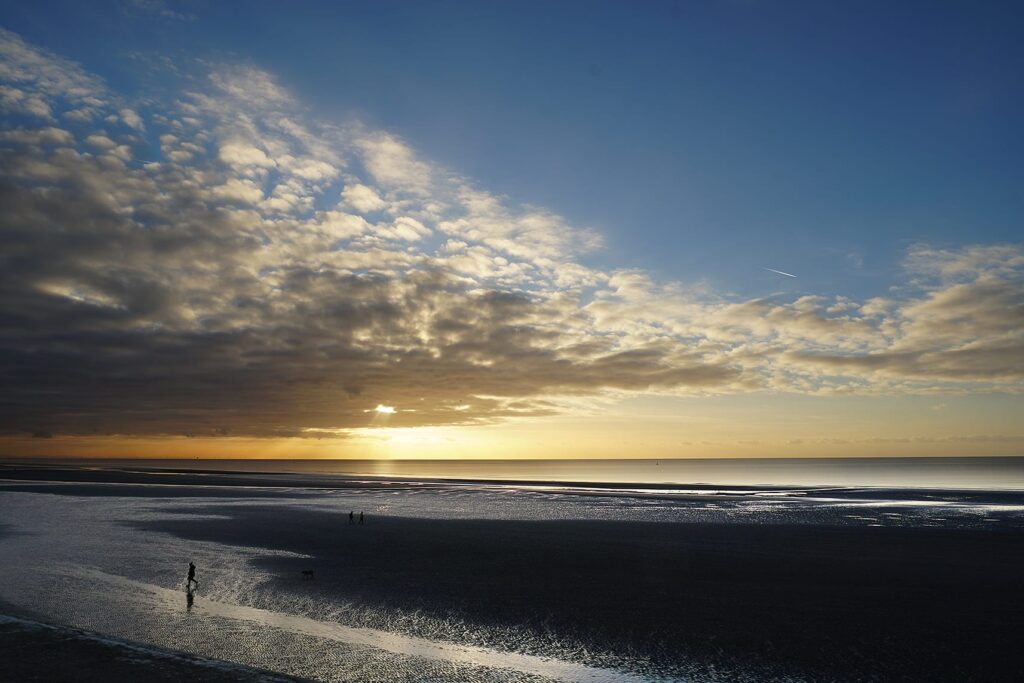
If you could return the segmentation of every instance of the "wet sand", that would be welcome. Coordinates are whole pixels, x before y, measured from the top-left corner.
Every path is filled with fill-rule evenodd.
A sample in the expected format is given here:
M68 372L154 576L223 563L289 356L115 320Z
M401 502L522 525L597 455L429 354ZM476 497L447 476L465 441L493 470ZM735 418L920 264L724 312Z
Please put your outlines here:
M311 555L314 559L276 558L262 561L278 576L274 590L328 600L341 596L358 604L426 613L439 619L454 617L489 628L553 633L590 650L636 654L671 670L679 659L727 663L765 671L785 670L815 679L858 680L1013 680L1024 671L1013 653L1024 621L1019 569L1024 561L1024 536L1019 532L945 529L683 524L589 521L522 522L518 521L370 518L365 526L349 525L346 516L309 510L211 506L204 511L225 518L152 522L147 527L191 539L261 546ZM314 569L314 581L302 581L302 569Z
M233 681L272 683L304 680L233 664L112 638L74 628L60 627L20 618L0 615L0 646L5 654L0 659L0 681L45 681L49 683L106 683L113 680L140 681L197 681L201 683L227 683Z
M1007 681L1024 679L1024 666L1017 655L1019 634L1024 628L1024 589L1018 569L1024 565L1024 527L1018 523L969 528L819 523L809 516L815 505L797 506L771 523L737 520L726 523L583 520L513 521L368 515L366 525L349 524L347 514L302 505L303 489L288 492L295 504L263 504L286 494L280 489L183 485L154 486L132 479L128 485L41 482L80 476L28 473L40 483L5 484L0 489L64 495L226 497L232 502L167 503L171 518L121 522L139 532L164 532L185 540L286 551L308 557L266 556L252 561L273 575L261 589L292 604L346 604L348 625L404 632L412 636L454 639L451 633L418 633L425 620L401 618L413 613L435 623L467 625L461 642L546 656L544 642L558 643L558 657L573 649L587 662L615 667L617 660L648 661L656 674L699 680L737 680L714 672L748 672L748 680L925 681ZM1020 502L1020 494L996 494L998 500ZM315 570L314 580L303 580L305 569Z

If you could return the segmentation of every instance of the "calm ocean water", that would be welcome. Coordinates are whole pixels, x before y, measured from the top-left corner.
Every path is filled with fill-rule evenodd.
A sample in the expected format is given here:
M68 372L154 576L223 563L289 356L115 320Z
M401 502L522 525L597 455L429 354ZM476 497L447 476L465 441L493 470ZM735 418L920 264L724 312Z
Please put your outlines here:
M210 460L125 460L60 461L101 466L258 472L289 472L309 474L435 479L448 479L670 484L844 486L946 488L1006 490L1024 490L1024 457L940 457L936 458L856 458L704 459L528 460L286 460L264 459Z

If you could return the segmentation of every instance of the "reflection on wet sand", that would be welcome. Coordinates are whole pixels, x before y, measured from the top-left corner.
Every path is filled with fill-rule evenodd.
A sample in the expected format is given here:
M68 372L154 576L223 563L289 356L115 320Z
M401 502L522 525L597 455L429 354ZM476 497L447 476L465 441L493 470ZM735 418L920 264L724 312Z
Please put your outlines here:
M1015 566L1020 566L1024 493L1004 491L769 487L441 483L339 488L295 489L288 479L274 487L52 482L0 483L0 505L8 532L0 539L1 599L37 618L135 641L318 680L373 681L451 681L622 680L627 672L637 680L829 680L970 678L1003 679L1013 664L1005 657L1024 611ZM203 588L182 600L183 562L190 558L201 568ZM355 524L355 512L366 509L368 525Z
M195 597L190 587L186 592L187 610L200 614L252 623L261 627L279 629L327 640L375 648L399 655L500 669L553 678L561 681L585 683L640 682L648 679L623 672L605 670L550 658L540 657L412 637L374 629L352 627L319 621L305 617ZM136 599L144 599L145 594L154 597L153 605L167 606L180 599L177 591L83 567L64 567L62 573L96 582L109 584L120 589L122 595L129 591Z

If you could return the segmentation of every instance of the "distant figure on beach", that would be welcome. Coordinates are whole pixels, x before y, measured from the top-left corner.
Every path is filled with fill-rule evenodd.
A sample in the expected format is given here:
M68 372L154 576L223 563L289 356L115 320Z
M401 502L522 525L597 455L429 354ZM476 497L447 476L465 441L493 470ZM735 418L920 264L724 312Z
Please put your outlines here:
M348 518L349 518L349 524L353 524L354 522L354 511L350 511Z
M362 510L359 515L359 522L358 520L359 525L363 525L364 523L364 514Z
M187 592L191 592L193 582L197 588L198 586L198 582L195 578L195 574L196 568L193 562L190 561L189 566L186 585Z

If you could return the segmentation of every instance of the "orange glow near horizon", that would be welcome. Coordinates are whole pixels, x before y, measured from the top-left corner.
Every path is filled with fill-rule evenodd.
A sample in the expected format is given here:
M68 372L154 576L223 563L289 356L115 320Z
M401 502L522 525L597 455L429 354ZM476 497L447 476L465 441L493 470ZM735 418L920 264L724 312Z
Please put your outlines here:
M689 414L672 409L671 414L639 413L627 406L617 415L557 416L512 419L501 423L471 426L388 427L390 414L373 410L366 427L310 438L256 438L237 436L56 436L52 438L0 437L0 457L299 459L507 459L804 457L977 456L1016 455L1024 452L1024 438L1005 435L1005 425L997 414L974 435L963 436L963 430L983 419L965 409L937 424L928 403L915 415L909 412L881 424L870 415L856 415L850 403L836 403L832 417L818 412L802 418L795 406L780 401L776 414L764 409L758 421L743 418L746 406L709 400L688 402ZM864 436L863 423L869 419L877 423L869 438Z
M978 456L1017 455L1024 453L1024 437L1016 431L1016 409L995 397L956 397L939 400L929 397L835 397L823 400L791 395L768 396L666 397L601 405L569 405L561 415L510 418L486 424L397 427L392 421L403 413L399 405L391 411L368 408L364 427L345 430L311 430L306 438L261 438L241 436L108 436L0 437L0 457L334 459L506 459L803 457Z

